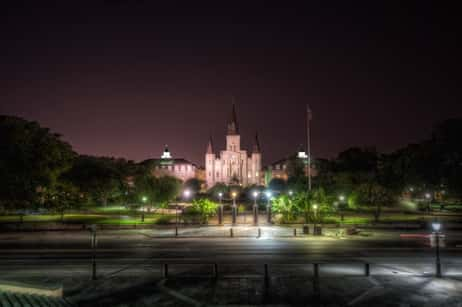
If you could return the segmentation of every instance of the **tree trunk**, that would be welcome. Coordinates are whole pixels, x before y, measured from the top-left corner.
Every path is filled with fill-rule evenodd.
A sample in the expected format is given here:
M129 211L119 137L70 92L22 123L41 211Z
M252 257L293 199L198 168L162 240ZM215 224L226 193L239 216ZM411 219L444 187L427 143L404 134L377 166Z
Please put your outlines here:
M381 210L380 205L376 205L376 209L374 213L374 219L375 223L378 223L379 221L380 216L381 212Z

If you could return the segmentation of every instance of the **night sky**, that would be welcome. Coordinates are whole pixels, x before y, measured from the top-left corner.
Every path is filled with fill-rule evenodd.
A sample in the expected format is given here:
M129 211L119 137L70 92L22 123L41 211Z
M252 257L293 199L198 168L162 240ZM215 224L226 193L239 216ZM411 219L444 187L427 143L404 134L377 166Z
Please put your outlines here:
M350 146L375 146L382 151L389 151L430 136L432 124L443 119L462 115L458 56L462 53L456 46L461 37L455 8L436 7L436 2L387 1L387 6L373 1L364 2L348 1L313 3L304 7L295 7L284 1L288 6L271 6L268 2L250 1L244 6L231 6L235 1L217 1L214 7L195 1L136 1L80 2L62 1L56 6L39 6L39 0L33 4L2 4L2 46L0 53L0 114L14 115L36 121L60 134L80 153L121 157L138 160L159 156L167 143L175 157L183 157L202 165L209 135L213 136L216 149L222 149L234 95L243 145L249 149L258 130L265 164L295 151L304 140L304 113L306 103L313 109L313 152L316 157L331 157Z

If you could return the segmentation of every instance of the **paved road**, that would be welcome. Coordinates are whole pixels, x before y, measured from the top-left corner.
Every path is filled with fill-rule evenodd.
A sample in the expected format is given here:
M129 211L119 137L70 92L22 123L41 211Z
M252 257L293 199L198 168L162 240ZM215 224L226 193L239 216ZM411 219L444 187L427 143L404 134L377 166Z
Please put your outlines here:
M217 237L216 231L227 232L222 228L207 229L209 237L201 237L193 230L183 230L179 238L170 237L171 229L163 233L153 230L98 231L97 259L110 263L128 263L145 259L155 263L168 261L188 263L194 262L247 263L293 263L322 262L345 262L368 261L395 263L431 262L434 256L434 250L428 246L425 240L416 238L400 239L401 231L375 231L372 236L339 238L333 237L271 237L278 234L278 228L264 229L262 238L250 237ZM87 232L60 232L5 233L0 235L0 258L2 266L11 263L49 263L54 261L78 263L86 263L91 255L89 235ZM446 234L446 248L441 249L445 262L458 263L462 260L461 234L456 232ZM243 229L236 229L236 233L246 234Z

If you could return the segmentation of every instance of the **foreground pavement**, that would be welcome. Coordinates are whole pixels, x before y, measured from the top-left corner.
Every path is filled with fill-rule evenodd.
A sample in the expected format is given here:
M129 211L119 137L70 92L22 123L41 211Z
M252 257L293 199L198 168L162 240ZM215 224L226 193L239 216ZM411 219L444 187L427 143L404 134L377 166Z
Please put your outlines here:
M293 229L274 227L261 227L261 237L257 238L256 227L234 227L234 237L229 237L229 227L181 228L179 237L174 237L172 229L101 231L97 233L98 247L95 251L98 280L90 282L92 257L88 232L50 232L0 233L0 271L2 279L40 284L62 282L66 297L83 306L90 306L97 302L101 306L117 306L118 301L133 306L176 306L200 304L285 304L292 305L321 304L335 306L353 305L362 306L373 302L373 306L399 306L403 304L412 304L432 306L437 302L450 306L461 301L457 291L462 290L459 279L462 275L462 262L461 233L446 233L446 247L442 248L443 280L434 278L435 249L428 246L428 241L419 236L402 237L401 234L419 234L408 231L369 231L360 236L338 236L338 229L327 230L327 236L293 236ZM366 276L365 262L369 264L370 276ZM169 263L167 281L164 265ZM264 264L268 265L266 279ZM314 263L321 265L315 269Z

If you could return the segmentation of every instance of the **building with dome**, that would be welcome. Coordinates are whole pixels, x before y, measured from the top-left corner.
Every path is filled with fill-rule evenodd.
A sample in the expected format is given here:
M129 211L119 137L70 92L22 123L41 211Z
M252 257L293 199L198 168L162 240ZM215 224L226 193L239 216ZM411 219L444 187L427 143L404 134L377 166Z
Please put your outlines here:
M149 166L151 170L152 175L158 177L167 176L171 176L181 180L182 181L186 181L189 179L198 177L199 170L197 166L191 162L185 159L181 158L174 158L171 153L167 145L166 145L162 154L160 158L156 159L149 159L142 162L141 163Z
M255 136L254 144L251 152L241 149L241 142L238 123L234 104L233 104L231 118L227 126L226 143L226 149L216 152L213 146L213 142L211 138L208 143L205 156L205 174L207 187L210 188L218 183L233 184L238 184L244 186L263 183L263 178L261 171L261 152L257 133Z

